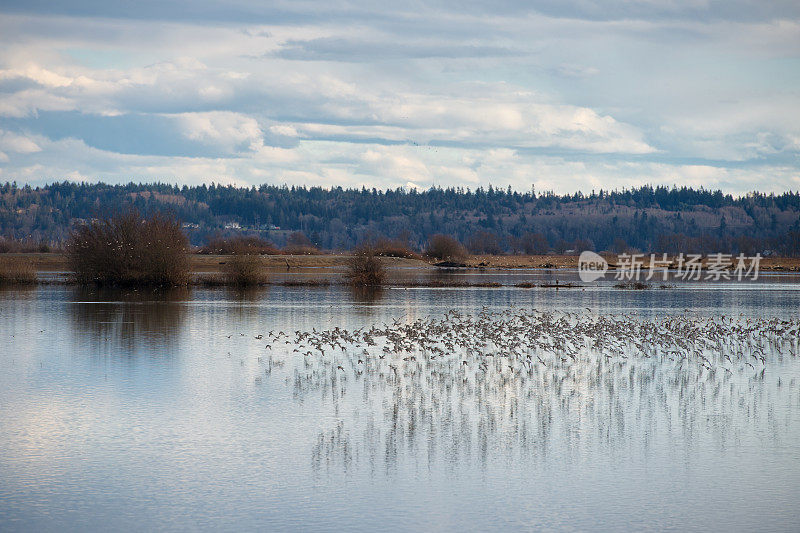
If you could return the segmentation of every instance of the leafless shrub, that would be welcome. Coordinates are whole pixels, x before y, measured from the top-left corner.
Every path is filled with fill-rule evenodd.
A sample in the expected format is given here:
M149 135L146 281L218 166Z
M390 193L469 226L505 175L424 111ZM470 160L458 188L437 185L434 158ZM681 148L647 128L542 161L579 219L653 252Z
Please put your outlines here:
M373 246L376 255L383 257L394 257L410 259L423 259L420 255L412 250L408 244L398 239L387 239L378 239Z
M6 237L0 237L0 253L48 253L54 251L52 246L47 242L43 240L27 239L20 240Z
M294 231L287 237L286 242L286 246L313 246L312 241L301 231Z
M9 253L14 253L19 252L18 243L10 239L5 238L0 236L0 254Z
M448 260L464 259L468 255L466 249L455 238L442 234L436 234L430 237L428 245L425 251L425 255L431 258L437 259Z
M68 263L79 283L93 283L101 285L146 285L169 286L186 285L189 279L188 240L178 221L167 215L157 213L143 219L137 212L132 211L106 219L93 221L75 229L67 241L66 250Z
M208 287L216 287L228 285L224 276L219 274L201 274L194 277L191 281L192 285Z
M234 254L223 264L223 269L225 280L229 285L233 285L241 287L259 285L267 282L267 277L258 254Z
M496 234L486 231L481 230L474 233L469 239L467 244L469 251L475 254L482 254L499 255L503 253L502 247L500 243L500 240Z
M374 248L369 246L363 246L353 251L353 256L347 260L347 270L346 277L350 284L356 286L379 286L384 283L386 276L386 271L379 257L377 256Z

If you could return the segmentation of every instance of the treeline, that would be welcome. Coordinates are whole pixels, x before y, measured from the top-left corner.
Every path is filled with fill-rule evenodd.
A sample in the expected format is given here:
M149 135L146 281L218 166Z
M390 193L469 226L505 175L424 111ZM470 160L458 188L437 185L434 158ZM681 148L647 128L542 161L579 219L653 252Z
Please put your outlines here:
M211 239L240 234L256 235L282 246L302 233L311 245L326 249L350 249L360 243L381 238L395 239L421 250L434 233L453 236L475 253L540 253L587 249L616 251L631 250L677 252L770 252L786 255L800 255L800 193L767 194L755 192L740 197L702 188L645 186L637 188L566 195L497 189L433 188L425 191L294 187L265 185L247 188L220 185L180 186L159 183L118 185L60 182L41 187L19 186L13 182L0 185L0 236L34 247L62 243L76 225L132 209L144 214L167 211L182 221L193 245L206 245Z

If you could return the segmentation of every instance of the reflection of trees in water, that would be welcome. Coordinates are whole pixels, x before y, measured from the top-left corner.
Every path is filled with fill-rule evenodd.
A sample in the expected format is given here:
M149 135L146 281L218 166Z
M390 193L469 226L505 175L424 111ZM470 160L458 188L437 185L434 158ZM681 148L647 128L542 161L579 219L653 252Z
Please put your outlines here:
M37 285L8 285L0 283L0 299L7 300L13 300L18 301L22 300L29 301L33 301L37 296Z
M168 348L178 343L187 312L185 303L189 297L189 291L185 289L174 289L139 291L110 289L76 288L73 292L69 308L71 322L76 332L81 336L87 336L93 340L109 344L110 354L115 354L117 350L129 354L141 347Z
M30 327L47 327L38 316L36 311L40 288L34 285L5 286L0 282L0 332L16 330L22 331ZM7 346L0 349L0 354L4 351L8 351Z
M358 316L365 317L370 317L375 315L378 310L375 304L379 304L385 295L384 289L378 286L351 286L350 291L354 304L353 309Z
M355 302L365 304L372 304L379 303L384 296L384 291L382 287L378 286L352 286L351 291L352 297Z
M266 296L268 292L267 286L255 286L253 287L226 287L225 291L228 298L235 303L241 303L245 304L258 302Z
M444 268L436 268L429 272L425 281L433 285L442 285L463 283L469 281L470 277L464 269Z
M414 356L361 357L359 348L325 357L305 356L294 370L294 397L300 402L316 396L339 419L333 427L320 432L312 452L312 467L318 472L367 468L372 472L390 472L403 465L427 469L438 463L455 468L466 461L484 465L500 462L528 461L554 456L567 460L621 450L640 449L646 453L654 444L690 448L704 444L724 449L746 438L785 439L788 422L777 415L800 402L795 380L779 377L786 369L796 370L797 340L756 341L732 327L722 333L718 352L701 352L698 365L687 357L675 357L674 345L648 347L661 356L636 356L631 348L612 355L589 349L578 350L576 358L557 355L541 364L521 366L508 357L463 353L432 359L428 353L412 352ZM760 352L767 362L755 369L722 366L737 350L745 360L755 361Z
M256 286L254 287L229 287L225 289L225 293L226 297L231 303L229 310L234 316L240 319L256 319L263 310L260 303L268 294L268 288L265 286Z

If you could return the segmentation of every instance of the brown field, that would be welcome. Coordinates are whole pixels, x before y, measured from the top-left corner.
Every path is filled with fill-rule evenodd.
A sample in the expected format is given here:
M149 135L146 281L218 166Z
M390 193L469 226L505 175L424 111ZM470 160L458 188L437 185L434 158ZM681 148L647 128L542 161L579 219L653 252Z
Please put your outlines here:
M285 255L259 256L263 265L269 272L288 272L292 273L317 271L329 269L344 269L350 256L342 254L336 255ZM37 272L64 272L68 270L66 258L62 253L10 253L0 255L0 265L7 263L22 261L29 262ZM212 274L224 272L224 266L231 256L190 254L190 269L195 273L207 273ZM385 257L380 259L387 267L420 268L433 268L429 263L420 260L389 257Z
M530 256L522 255L496 256L480 255L468 258L465 262L468 266L477 268L500 269L531 268L557 268L578 269L578 255L534 255ZM800 258L764 257L760 263L760 270L767 271L783 271L796 272L800 271ZM616 254L604 255L612 266L616 261ZM649 260L649 254L645 261L645 266Z
M324 255L283 255L261 256L261 262L269 272L330 274L345 269L350 255L342 254L326 254ZM519 255L497 256L480 255L467 258L464 263L469 267L490 269L553 268L577 269L578 255L537 255L529 256ZM65 255L58 253L9 253L0 255L0 266L21 261L27 262L38 272L67 272L67 265ZM231 256L191 254L190 259L191 270L197 274L215 274L224 272L224 265ZM800 272L800 258L763 257L760 269L766 271L779 271ZM408 268L429 269L436 268L430 263L422 260L391 257L384 257L380 259L389 268ZM614 263L616 258L612 255L608 257L610 263Z

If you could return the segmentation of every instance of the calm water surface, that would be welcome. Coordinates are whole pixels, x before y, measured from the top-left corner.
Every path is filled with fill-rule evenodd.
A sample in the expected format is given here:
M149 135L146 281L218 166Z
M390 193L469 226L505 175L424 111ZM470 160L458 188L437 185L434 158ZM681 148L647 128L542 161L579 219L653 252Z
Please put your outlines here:
M485 530L489 529L797 531L800 523L800 357L770 353L763 373L728 379L718 375L682 379L654 364L604 373L585 387L554 380L524 387L512 379L488 391L453 376L410 376L394 383L355 372L305 368L306 360L282 340L269 351L258 334L376 326L442 316L452 308L471 316L485 309L511 313L521 309L630 316L630 320L649 320L672 315L688 317L794 318L800 306L800 286L794 278L773 276L754 284L689 284L668 290L622 291L598 284L585 290L463 289L387 289L378 294L355 294L341 287L307 289L276 287L241 294L220 289L161 293L89 291L58 286L0 292L0 531L138 530Z

